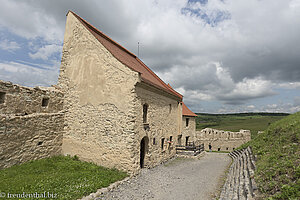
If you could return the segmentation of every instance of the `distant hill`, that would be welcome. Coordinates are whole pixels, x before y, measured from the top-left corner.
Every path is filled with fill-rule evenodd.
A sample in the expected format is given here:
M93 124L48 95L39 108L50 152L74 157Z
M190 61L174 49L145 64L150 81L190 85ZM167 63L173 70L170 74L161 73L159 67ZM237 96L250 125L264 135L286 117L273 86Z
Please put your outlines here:
M286 116L291 114L287 113L273 113L263 112L253 113L249 112L251 113L234 113L222 114L218 114L202 113L197 113L195 114L200 115L217 116L253 116L257 115L264 116Z
M248 143L244 144L241 148L251 146L255 155L257 156L255 179L258 184L260 192L262 193L264 199L300 199L300 149L299 145L300 141L300 112L299 112L283 118L269 126L269 128Z
M257 132L267 129L269 125L281 119L290 114L284 113L246 113L224 114L215 114L201 113L197 113L196 122L196 128L199 130L206 128L211 128L228 131L238 131L241 129L246 129L251 131L252 138L256 136Z

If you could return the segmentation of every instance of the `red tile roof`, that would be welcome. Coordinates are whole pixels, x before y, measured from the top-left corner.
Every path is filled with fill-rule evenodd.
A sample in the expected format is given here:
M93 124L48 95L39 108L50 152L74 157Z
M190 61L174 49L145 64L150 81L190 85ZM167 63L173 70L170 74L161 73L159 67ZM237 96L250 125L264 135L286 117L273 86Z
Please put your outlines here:
M196 117L197 115L194 113L182 102L182 115L185 116L192 116Z
M150 69L135 55L116 42L100 31L83 19L73 12L69 11L70 12L87 28L104 47L117 59L122 63L131 69L140 73L142 81L153 86L162 90L168 93L176 96L182 99L183 96L170 87L166 84Z

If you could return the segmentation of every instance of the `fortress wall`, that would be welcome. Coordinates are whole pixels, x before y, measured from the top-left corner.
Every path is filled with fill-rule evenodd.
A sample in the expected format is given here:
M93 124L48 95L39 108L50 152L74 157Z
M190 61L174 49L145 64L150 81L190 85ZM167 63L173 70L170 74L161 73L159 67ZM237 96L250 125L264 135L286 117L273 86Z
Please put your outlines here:
M63 140L63 154L77 155L82 160L92 162L107 167L133 172L137 170L137 166L135 154L139 149L134 149L139 141L136 141L136 109L138 104L135 89L135 85L139 80L139 74L118 61L78 20L70 11L67 18L59 83L65 95L64 101L65 117L65 132Z
M35 88L21 86L14 84L10 82L5 82L0 80L0 114L12 114L23 115L35 113L55 113L61 111L63 107L63 95L60 91L53 87L33 87Z
M240 130L239 132L235 132L225 131L208 128L207 128L200 131L196 131L196 134L197 142L202 143L204 143L204 146L205 150L209 150L209 145L211 145L211 150L216 151L231 151L243 144L251 140L251 134L249 130Z
M55 155L61 154L63 127L63 122L62 103L63 93L52 87L49 88L41 87L32 88L20 86L9 82L0 81L0 163L0 168L10 167L10 166L28 161ZM47 99L47 102L43 102L43 99Z

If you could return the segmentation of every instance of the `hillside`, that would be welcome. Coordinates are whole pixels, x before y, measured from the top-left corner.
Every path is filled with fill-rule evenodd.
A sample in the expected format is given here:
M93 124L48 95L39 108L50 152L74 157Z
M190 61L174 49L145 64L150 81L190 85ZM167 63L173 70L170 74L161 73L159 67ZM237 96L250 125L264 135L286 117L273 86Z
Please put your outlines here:
M240 148L251 146L255 155L257 155L256 170L255 179L264 198L269 199L300 199L300 150L299 146L300 138L300 111L298 113L288 116L270 125L268 129L246 144L245 144Z
M199 130L206 128L212 128L221 130L232 131L238 131L241 129L246 129L251 131L253 139L255 137L257 132L267 129L269 125L283 118L289 114L282 113L247 113L225 114L215 114L197 113L196 122L196 128Z

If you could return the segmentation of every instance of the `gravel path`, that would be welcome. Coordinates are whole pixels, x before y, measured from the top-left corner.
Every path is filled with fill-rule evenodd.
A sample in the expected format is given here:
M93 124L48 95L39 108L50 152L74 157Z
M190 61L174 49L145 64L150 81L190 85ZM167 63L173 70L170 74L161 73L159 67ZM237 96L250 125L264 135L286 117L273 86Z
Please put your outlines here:
M220 180L230 162L230 158L227 154L217 153L207 153L199 159L176 159L165 164L152 169L143 169L139 175L120 185L118 187L102 196L98 200L106 199L139 200L145 199L166 200L209 200L213 199L213 195L220 186Z

